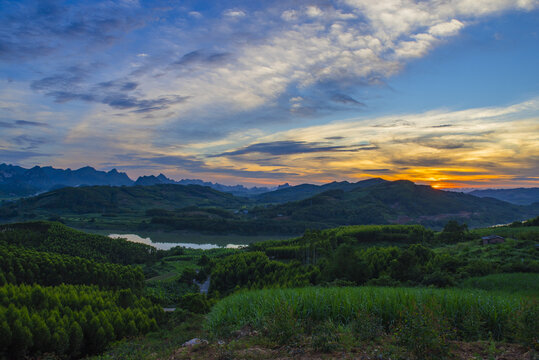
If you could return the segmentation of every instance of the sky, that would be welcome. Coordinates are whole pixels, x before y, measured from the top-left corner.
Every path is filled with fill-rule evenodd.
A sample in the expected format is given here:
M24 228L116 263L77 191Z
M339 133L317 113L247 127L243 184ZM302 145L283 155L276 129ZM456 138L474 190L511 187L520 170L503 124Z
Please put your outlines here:
M196 178L228 184L265 185L357 181L374 177L410 180L438 188L481 187L539 187L539 0L480 0L190 1L12 1L0 0L0 162L29 167L36 165L75 169L88 165L105 171L115 168L132 176L163 173L172 179Z

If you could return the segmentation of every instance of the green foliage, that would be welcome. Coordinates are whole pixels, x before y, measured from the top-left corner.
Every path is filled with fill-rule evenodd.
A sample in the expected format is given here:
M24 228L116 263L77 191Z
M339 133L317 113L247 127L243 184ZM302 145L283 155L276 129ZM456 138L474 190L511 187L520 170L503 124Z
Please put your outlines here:
M156 249L148 245L126 241L121 239L114 239L100 235L89 234L72 229L60 223L38 222L23 223L0 225L0 245L13 245L22 246L38 250L76 256L97 261L117 263L126 265L141 263L155 259L157 255Z
M291 344L298 340L299 336L302 332L301 324L299 322L294 308L285 302L281 301L273 307L273 311L267 314L264 320L264 326L262 330L264 334L277 343L282 345Z
M47 352L53 352L60 356L64 355L72 357L101 352L110 342L124 337L142 334L155 329L163 316L162 309L144 298L135 297L128 289L119 293L111 291L103 291L94 286L62 285L55 287L42 287L38 285L4 285L0 289L0 357L9 355L9 358L22 358L28 355L37 355Z
M152 300L152 302L166 306L174 306L180 303L182 296L189 293L198 291L198 287L194 284L187 284L175 281L150 281L152 282L147 282L144 291L144 296Z
M240 253L232 255L215 262L211 272L211 280L210 293L216 291L222 294L227 294L236 289L243 288L262 288L268 286L302 286L310 284L312 279L316 277L318 273L316 267L302 267L299 262L293 262L289 264L271 260L263 253L259 252L251 252L249 253Z
M357 316L357 318L351 321L350 326L353 332L357 337L361 341L372 340L378 337L384 333L384 328L383 323L381 318L370 312L360 311Z
M520 342L532 348L536 351L539 351L539 305L536 297L534 300L525 304L519 309L514 318L513 322L515 329L515 338Z
M37 284L49 286L64 284L74 284L97 285L101 287L110 289L131 288L139 293L144 286L144 277L141 269L137 267L98 262L68 255L38 251L16 246L0 246L0 278L5 278L7 282L18 284Z
M460 224L455 220L451 220L446 223L443 229L438 235L438 240L444 243L449 244L465 241L471 240L466 223Z
M439 304L435 304L419 308L413 305L405 311L395 331L396 338L399 344L404 346L413 356L417 360L434 360L443 359L448 356L449 348L448 340L451 333L447 318L439 316L440 311Z
M483 290L525 294L539 296L539 273L507 273L505 274L493 274L485 276L468 278L460 283L458 287L466 288L483 289Z
M181 297L180 304L181 308L185 309L193 313L204 314L208 312L210 308L210 303L207 298L205 294L195 293L188 293Z
M425 324L435 320L435 330L439 324L439 330L464 329L471 329L471 325L466 323L472 314L477 320L477 332L469 335L464 331L456 333L457 338L463 340L478 339L487 339L491 336L496 340L513 339L514 330L513 322L523 318L519 311L526 308L537 309L537 304L525 297L514 295L492 295L484 291L405 288L374 288L370 287L348 288L330 288L308 287L310 288L261 290L237 293L222 300L215 305L207 316L206 328L217 336L225 335L231 331L240 329L248 324L258 330L263 330L268 326L268 322L284 307L291 315L286 318L294 318L297 324L317 323L330 320L339 325L348 325L365 315L380 319L384 329L392 329L406 323L406 315L419 311L423 316L422 320ZM425 331L435 331L430 328Z
M312 341L312 345L314 349L319 351L326 352L330 352L336 350L340 347L340 342L339 329L333 321L328 320L318 324L313 330Z

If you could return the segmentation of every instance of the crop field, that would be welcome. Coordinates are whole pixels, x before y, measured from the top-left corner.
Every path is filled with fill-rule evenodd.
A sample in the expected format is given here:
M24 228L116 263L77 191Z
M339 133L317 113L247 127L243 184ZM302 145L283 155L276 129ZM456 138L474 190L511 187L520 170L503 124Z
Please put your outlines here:
M371 318L378 319L386 332L391 332L410 317L418 318L428 317L428 323L434 320L455 338L461 340L479 340L484 339L533 341L536 335L539 312L537 301L520 295L496 295L483 290L360 287L334 288L307 287L295 289L270 289L237 293L222 300L213 307L207 318L206 328L216 336L222 336L246 326L250 326L260 331L268 328L275 319L290 319L295 324L303 324L304 328L327 321L340 325L348 325L367 315Z

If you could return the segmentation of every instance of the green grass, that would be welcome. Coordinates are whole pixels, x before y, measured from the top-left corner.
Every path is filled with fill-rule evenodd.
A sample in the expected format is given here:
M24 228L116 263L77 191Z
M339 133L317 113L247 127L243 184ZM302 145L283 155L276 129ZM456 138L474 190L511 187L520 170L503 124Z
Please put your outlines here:
M263 332L275 318L283 318L283 312L297 324L320 323L324 321L331 321L337 324L347 325L353 322L362 313L367 313L381 319L384 326L388 331L398 325L406 314L417 312L430 311L446 321L452 329L456 329L462 340L488 339L490 335L496 339L513 339L520 311L530 308L537 314L537 302L533 303L530 299L517 295L507 295L502 296L479 290L455 289L393 288L360 287L344 288L329 288L307 287L309 288L261 290L237 293L222 300L213 307L207 317L206 328L216 336L222 336L248 325Z
M459 286L463 288L480 289L484 290L511 293L517 293L525 295L539 296L539 273L508 273L506 274L495 274L479 277L475 277L464 280Z
M523 270L511 270L512 267L519 265L526 266L531 269L539 269L539 252L536 248L536 242L529 240L521 240L507 239L504 243L496 244L483 245L477 240L439 247L435 251L440 254L446 254L455 259L459 259L466 262L477 262L482 261L491 263L493 266L498 268L499 272L518 272Z
M539 226L506 227L504 226L502 227L494 227L473 229L471 232L475 237L479 238L483 236L493 235L497 235L510 238L531 240L535 241L539 241Z
M203 320L201 315L191 315L184 319L179 319L175 325L173 319L177 314L166 315L171 318L166 326L162 327L159 331L150 333L143 337L139 337L122 340L113 344L103 354L88 358L94 360L127 359L132 360L165 359L172 358L171 355L185 342L195 337L206 337L200 326Z

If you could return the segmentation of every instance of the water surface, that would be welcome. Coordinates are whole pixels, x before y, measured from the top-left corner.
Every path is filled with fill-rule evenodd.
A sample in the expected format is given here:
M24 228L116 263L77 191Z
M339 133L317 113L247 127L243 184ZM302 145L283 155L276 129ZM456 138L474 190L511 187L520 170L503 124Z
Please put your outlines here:
M142 237L136 234L108 234L109 237L114 238L122 238L132 242L141 243L145 244L150 245L160 250L168 250L174 247L179 246L187 248L197 249L201 249L205 250L222 247L231 248L239 248L246 245L244 244L232 244L220 245L216 244L206 243L198 244L200 243L178 242L155 242L149 237Z

